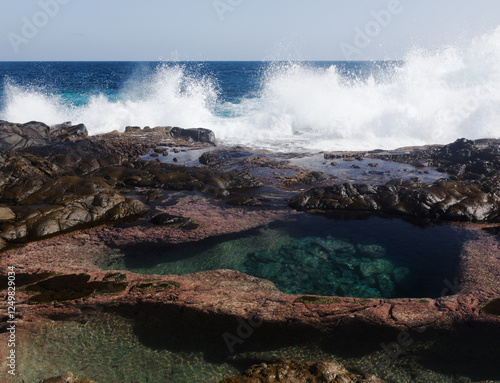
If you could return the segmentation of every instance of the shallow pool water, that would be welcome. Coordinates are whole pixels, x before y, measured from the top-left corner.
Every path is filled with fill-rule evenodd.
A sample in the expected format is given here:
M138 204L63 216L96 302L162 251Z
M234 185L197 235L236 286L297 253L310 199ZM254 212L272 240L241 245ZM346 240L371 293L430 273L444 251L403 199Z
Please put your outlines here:
M455 335L441 331L437 333L429 331L419 334L411 334L412 343L397 357L390 357L381 345L395 342L399 333L368 326L359 331L354 328L328 334L302 329L294 329L284 323L278 326L268 325L261 326L230 355L224 344L222 334L227 331L234 332L237 325L209 315L169 311L162 308L151 309L146 312L139 310L131 317L108 313L94 313L85 320L46 323L32 333L25 335L19 349L18 362L19 375L12 382L34 382L71 371L79 377L86 377L97 382L120 383L166 382L173 383L214 383L238 374L253 365L264 362L270 363L282 360L310 361L337 360L353 371L365 374L374 374L390 383L466 383L499 376L493 372L495 356L499 353L492 347L484 347L487 335L483 330L478 345L468 339L471 332L459 332ZM459 352L450 354L451 347ZM484 368L483 359L490 367ZM479 337L476 328L474 338ZM471 352L464 352L465 347Z
M307 214L301 214L285 222L278 222L241 233L216 237L194 243L179 245L142 244L137 247L125 247L118 249L113 257L103 260L100 266L109 269L121 269L146 274L184 274L217 269L232 269L272 281L283 292L295 294L309 294L371 298L418 297L439 297L449 284L457 277L463 241L467 238L466 230L447 225L434 225L418 226L400 219L389 219L373 217L367 219L345 220Z

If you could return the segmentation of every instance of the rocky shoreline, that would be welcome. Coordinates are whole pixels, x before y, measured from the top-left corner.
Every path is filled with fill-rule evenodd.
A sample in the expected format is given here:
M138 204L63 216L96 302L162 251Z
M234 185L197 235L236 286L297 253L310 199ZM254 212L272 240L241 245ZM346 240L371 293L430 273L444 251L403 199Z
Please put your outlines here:
M84 125L64 124L52 127L40 123L16 124L0 121L0 234L2 295L6 297L7 268L15 264L17 276L16 293L19 334L35 332L40 325L52 321L84 322L105 313L130 319L143 325L168 317L174 333L187 335L195 323L200 328L192 335L204 340L204 353L226 360L229 346L241 352L266 344L281 345L293 338L299 343L314 339L335 355L380 353L390 366L392 353L403 353L413 342L437 342L418 355L430 367L434 358L443 358L447 344L463 352L448 362L457 364L455 374L467 374L476 380L500 378L497 367L500 283L500 249L497 223L500 219L500 142L495 140L459 140L449 145L404 149L388 152L341 153L305 154L278 154L238 147L218 148L214 134L206 129L129 127L124 131L89 137ZM235 271L216 270L184 275L144 275L122 270L104 270L101 259L113 257L113 249L168 244L184 244L244 231L294 216L309 214L302 211L353 218L372 213L450 222L474 233L474 239L466 242L461 255L460 280L448 282L444 296L398 299L327 297L284 294L271 282ZM277 361L263 365L246 361L237 366L244 376L224 380L228 382L271 382L280 374L286 381L357 382L381 381L362 370L360 375L351 374L336 362L317 360L300 363ZM242 323L260 323L251 340L221 336ZM146 343L155 340L154 324L141 335ZM4 348L8 334L6 324L0 330L0 341ZM423 182L432 174L434 182Z

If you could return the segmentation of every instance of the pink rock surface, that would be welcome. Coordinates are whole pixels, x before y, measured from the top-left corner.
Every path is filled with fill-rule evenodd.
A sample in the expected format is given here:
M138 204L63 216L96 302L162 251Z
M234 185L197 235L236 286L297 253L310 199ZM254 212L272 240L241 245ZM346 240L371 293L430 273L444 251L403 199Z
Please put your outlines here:
M57 315L80 315L84 307L114 307L135 305L145 302L153 306L166 304L193 309L202 312L246 318L257 315L267 322L280 323L300 323L320 328L328 328L358 322L402 330L432 326L437 327L450 327L455 323L470 320L500 324L500 319L481 312L480 307L489 300L500 296L500 254L498 242L495 237L482 232L480 226L467 226L477 236L466 243L462 257L462 283L459 287L455 282L444 283L443 292L456 288L455 294L434 299L374 299L338 298L331 304L310 304L297 301L298 296L283 294L271 282L246 275L236 271L224 270L202 272L189 275L155 276L125 272L130 283L126 291L115 295L102 295L71 302L56 304L35 305L27 303L28 294L18 291L18 309L26 323L36 325L37 319ZM146 242L162 241L180 243L198 240L209 236L243 230L284 218L290 212L282 211L247 210L242 208L223 208L203 197L186 197L175 206L161 209L172 214L188 216L201 225L197 231L186 231L173 227L155 227L149 224L124 228L114 227L101 227L30 244L3 254L0 263L0 268L15 265L18 273L37 273L45 271L52 271L63 274L88 272L93 280L101 280L109 271L100 270L95 264L99 259L112 253L116 244L127 245ZM179 282L182 286L177 290L139 291L133 288L136 283L150 279Z

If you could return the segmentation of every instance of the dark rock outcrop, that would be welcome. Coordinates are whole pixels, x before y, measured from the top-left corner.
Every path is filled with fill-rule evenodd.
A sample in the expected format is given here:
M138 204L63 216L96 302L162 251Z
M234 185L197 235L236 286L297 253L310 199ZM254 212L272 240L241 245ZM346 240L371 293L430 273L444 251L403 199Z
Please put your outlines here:
M172 224L185 222L189 220L190 219L181 216L177 216L166 213L159 213L152 217L150 221L154 224L157 225L170 225Z
M211 131L204 129L161 128L145 129L129 127L124 134L111 134L98 137L87 137L86 126L67 123L50 128L42 123L14 124L0 121L0 147L7 150L0 155L0 226L0 248L4 248L9 243L34 240L80 228L140 217L148 212L149 208L137 199L121 197L119 189L147 188L156 190L155 194L140 192L148 203L157 198L159 190L194 190L216 195L226 195L233 189L260 187L262 183L248 173L237 171L226 172L198 167L194 168L143 161L139 158L166 140L172 145L189 145L195 142L210 145L216 143ZM173 137L180 137L174 142Z
M17 150L33 146L45 145L51 142L50 129L46 124L38 122L30 122L23 124L10 123L6 121L0 121L0 150Z
M83 138L88 137L88 130L84 124L72 125L70 121L65 123L61 124L50 127L50 135L52 139L56 138L62 140L70 140L79 139Z
M237 148L229 150L227 149L220 149L206 152L201 155L199 159L199 162L204 165L212 167L218 167L227 168L235 166L242 165L245 163L245 159L249 157L250 152Z
M378 212L407 215L426 218L460 221L489 221L496 222L500 220L500 190L497 186L499 180L493 180L486 184L464 183L448 181L439 181L432 185L415 183L405 181L400 182L396 180L383 185L353 184L346 184L314 188L295 196L288 201L289 206L299 210L320 210L325 211L338 210Z
M97 194L78 197L67 197L50 206L42 207L30 210L14 222L0 225L0 238L9 242L14 242L24 240L37 240L45 237L74 229L118 221L126 218L139 217L147 213L150 209L141 202L135 199L123 197L118 194Z
M217 146L217 141L212 130L201 128L196 128L186 129L178 127L160 126L154 128L146 127L142 129L137 126L127 126L124 135L149 135L172 140L180 146L196 144L207 144L211 146ZM119 132L117 136L121 136Z
M411 164L417 168L424 167L434 167L455 177L466 180L475 180L498 175L500 170L500 141L491 139L474 141L462 138L453 143L443 146L432 146L421 149L398 154L387 153L381 154L373 154L372 156L377 158Z
M184 129L177 127L172 127L169 132L172 138L177 139L183 139L189 141L204 143L210 144L217 147L217 142L214 134L211 130L202 128L198 128Z
M36 146L44 146L63 141L80 139L88 136L87 128L83 124L73 125L68 122L50 127L43 123L34 121L23 124L12 123L5 121L0 121L0 150L20 150Z

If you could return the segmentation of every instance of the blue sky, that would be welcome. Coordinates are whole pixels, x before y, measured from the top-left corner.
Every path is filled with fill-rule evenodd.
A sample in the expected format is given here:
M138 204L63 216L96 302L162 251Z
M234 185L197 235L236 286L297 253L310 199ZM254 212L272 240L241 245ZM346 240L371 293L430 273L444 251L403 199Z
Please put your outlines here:
M412 48L434 49L446 45L454 45L465 39L471 38L491 31L500 24L500 2L496 0L309 0L34 0L0 0L0 60L132 60L260 60L283 59L313 60L378 59L400 59Z

